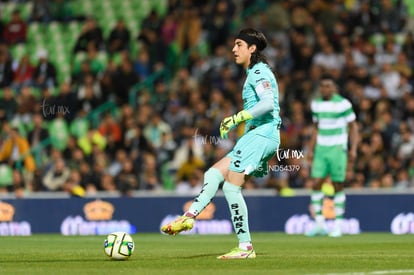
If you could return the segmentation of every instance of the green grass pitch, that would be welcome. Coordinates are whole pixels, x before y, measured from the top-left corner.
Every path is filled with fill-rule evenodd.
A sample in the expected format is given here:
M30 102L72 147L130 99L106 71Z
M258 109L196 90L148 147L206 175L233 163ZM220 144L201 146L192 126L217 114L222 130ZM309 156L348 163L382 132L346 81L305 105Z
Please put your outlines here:
M245 260L217 260L216 256L226 252L237 245L236 235L187 235L169 236L158 234L141 234L132 235L135 242L135 252L128 261L112 261L103 253L103 242L106 236L76 236L44 235L40 234L26 237L0 237L0 274L194 274L207 274L211 275L222 274L338 274L357 275L380 274L414 274L414 235L404 235L398 236L389 234L367 233L334 239L326 237L306 238L308 237L278 233L253 233L252 237L257 255L257 259Z

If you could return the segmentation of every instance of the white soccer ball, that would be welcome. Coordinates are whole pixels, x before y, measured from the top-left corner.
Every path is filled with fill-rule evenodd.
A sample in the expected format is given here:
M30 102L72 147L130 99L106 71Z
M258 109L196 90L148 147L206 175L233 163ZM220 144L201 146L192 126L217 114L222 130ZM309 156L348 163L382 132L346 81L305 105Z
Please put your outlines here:
M129 258L133 253L135 247L134 242L132 238L128 233L124 232L115 232L108 234L104 242L104 253L112 259L119 260L125 260Z

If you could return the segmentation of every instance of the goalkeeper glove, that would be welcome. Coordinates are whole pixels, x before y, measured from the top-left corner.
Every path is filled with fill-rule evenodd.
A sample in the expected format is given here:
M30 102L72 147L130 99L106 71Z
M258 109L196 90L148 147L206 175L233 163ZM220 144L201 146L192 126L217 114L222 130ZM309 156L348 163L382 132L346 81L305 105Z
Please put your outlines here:
M250 113L245 110L243 110L239 112L238 113L228 117L224 118L220 125L220 134L221 138L226 139L227 139L229 131L232 129L242 122L253 118L253 117Z

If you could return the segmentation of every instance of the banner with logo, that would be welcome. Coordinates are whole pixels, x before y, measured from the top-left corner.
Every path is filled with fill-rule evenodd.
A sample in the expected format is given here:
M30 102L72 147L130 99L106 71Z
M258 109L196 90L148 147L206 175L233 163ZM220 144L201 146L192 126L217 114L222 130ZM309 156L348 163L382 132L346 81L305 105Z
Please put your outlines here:
M0 236L24 236L31 235L31 224L24 220L14 220L15 210L13 205L9 203L0 201Z
M123 231L131 233L150 232L160 232L160 225L180 215L189 207L193 197L140 197L138 198L113 198L91 199L76 198L60 199L21 199L0 201L0 235L29 235L35 233L60 233L64 235L85 235L106 234L113 231ZM348 195L343 230L345 234L357 234L361 232L391 232L395 234L414 234L414 195ZM251 231L281 231L290 234L303 234L305 230L313 226L312 214L309 207L310 198L306 196L285 197L269 196L246 196L249 213L249 222ZM193 229L186 234L228 234L233 232L229 209L224 197L218 196L213 201L201 214ZM332 226L334 215L332 202L327 199L324 205L324 210L328 223L328 227Z

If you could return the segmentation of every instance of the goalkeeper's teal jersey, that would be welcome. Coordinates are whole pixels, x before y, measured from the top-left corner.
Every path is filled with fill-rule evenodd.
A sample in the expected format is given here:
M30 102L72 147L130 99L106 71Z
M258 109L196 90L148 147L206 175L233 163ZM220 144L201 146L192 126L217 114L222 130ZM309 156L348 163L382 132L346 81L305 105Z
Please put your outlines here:
M267 89L271 88L273 95L273 111L262 115L256 118L246 121L246 125L245 132L253 128L256 128L264 124L270 124L276 127L280 126L281 122L281 119L279 115L280 110L278 94L279 94L277 82L275 77L269 66L265 63L259 62L249 69L247 69L247 78L244 84L242 94L243 104L243 109L247 110L251 108L259 102L259 98L256 91L260 84L263 88Z

